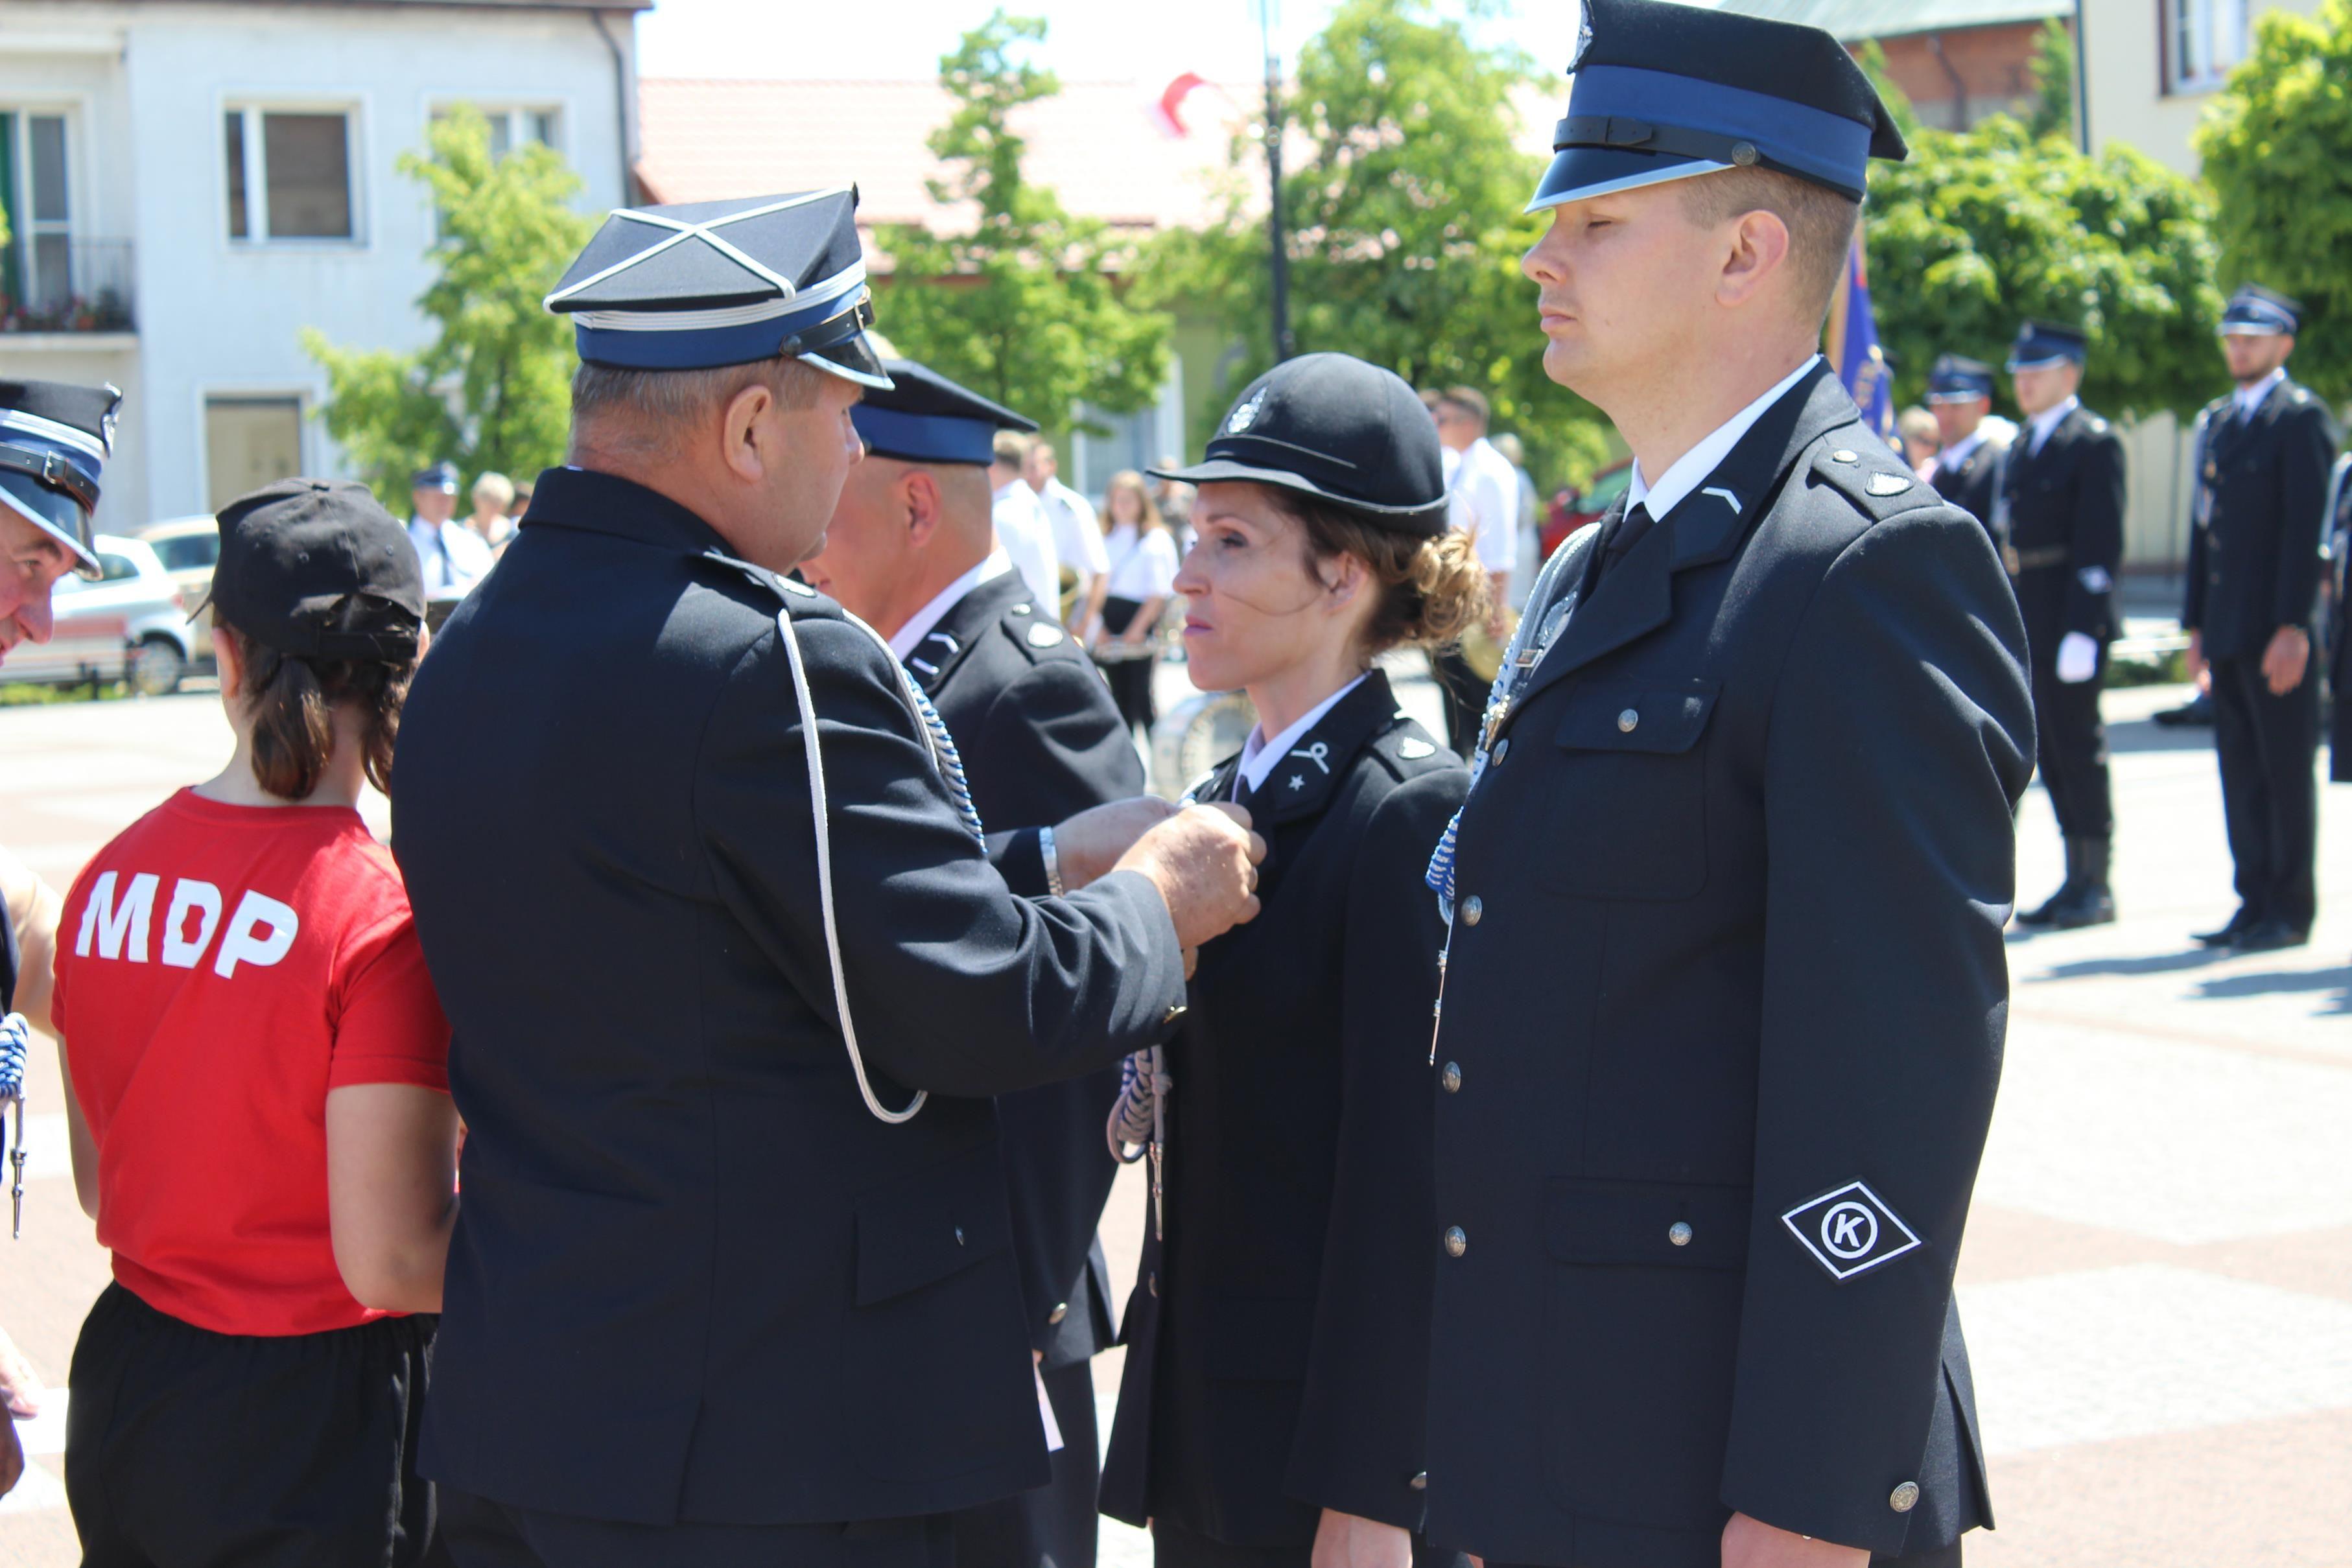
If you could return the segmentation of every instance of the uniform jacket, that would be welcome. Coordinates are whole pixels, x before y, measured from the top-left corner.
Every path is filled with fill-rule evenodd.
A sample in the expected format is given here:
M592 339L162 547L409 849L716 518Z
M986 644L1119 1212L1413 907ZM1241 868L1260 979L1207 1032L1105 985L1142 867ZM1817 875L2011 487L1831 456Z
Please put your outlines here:
M2105 643L2119 627L2112 587L2122 552L2126 471L2122 443L2106 420L2078 405L2058 423L2038 453L2032 452L2031 425L2021 427L2009 447L2001 481L2006 499L2009 548L2016 552L2015 588L2036 664L2047 667L2064 634L2077 631Z
M1428 854L1467 784L1463 766L1399 710L1384 675L1374 670L1297 745L1247 804L1268 843L1258 917L1202 947L1185 1018L1164 1063L1175 1084L1167 1124L1163 1239L1147 1236L1141 1275L1125 1319L1129 1354L1102 1483L1103 1511L1135 1523L1155 1516L1235 1546L1308 1546L1324 1507L1418 1528L1432 1257L1430 1022L1443 929L1434 897L1421 880ZM1239 759L1230 759L1200 789L1201 799L1231 800Z
M1987 434L1960 463L1948 468L1939 462L1931 479L1934 489L1978 520L1990 532L1993 527L1996 490L2000 476L2002 457L2009 446Z
M1019 573L1009 571L976 585L910 653L907 664L956 740L980 816L991 831L1053 825L1087 808L1144 793L1146 778L1133 742L1102 677L1050 612L1038 612ZM1108 1270L1095 1232L1118 1169L1105 1141L1105 1120L1118 1093L1116 1064L1087 1076L1001 1098L999 1112L1013 1223L1013 1247L1033 1340L1049 1369L1086 1360L1116 1342ZM1047 892L1041 861L1025 848L1002 867L1017 893L1040 896Z
M1158 1037L1183 992L1173 925L1143 879L1118 873L1065 901L1018 899L975 844L927 755L888 650L825 599L726 558L718 535L672 501L611 476L551 469L509 554L437 637L407 703L394 779L394 838L429 967L452 1023L451 1088L469 1131L423 1452L434 1479L519 1507L625 1522L815 1522L941 1512L1043 1483L1047 1473L992 1096L1093 1071ZM845 984L878 1099L896 1109L919 1086L936 1096L908 1124L887 1124L866 1112L845 1055L819 915L811 793L779 610L792 613L821 725Z
M2275 384L2249 419L2235 418L2231 398L2219 399L2200 415L2198 518L2191 531L2183 626L2201 632L2207 658L2260 658L2278 629L2287 626L2311 628L2318 580L2323 517L2336 436L2327 410L2319 398L2290 380Z
M2328 649L2332 664L2331 685L2335 696L2331 709L2330 780L2338 783L2352 783L2352 698L2347 698L2352 692L2352 572L2347 572L2347 558L2352 558L2352 452L2338 457L2331 475L2330 492L2332 505L2329 523L2334 591Z
M1774 403L1714 472L1634 545L1552 637L1504 715L1461 821L1441 1031L1427 1535L1491 1560L1598 1568L1715 1568L1728 1511L1891 1556L1937 1549L1990 1515L1951 1279L1998 1077L2009 987L2001 931L2013 896L2012 811L2035 751L2021 622L1985 532L1896 463L1825 367ZM1823 1220L1860 1266L1841 1281L1825 1261ZM1560 580L1579 589L1601 549L1580 539Z

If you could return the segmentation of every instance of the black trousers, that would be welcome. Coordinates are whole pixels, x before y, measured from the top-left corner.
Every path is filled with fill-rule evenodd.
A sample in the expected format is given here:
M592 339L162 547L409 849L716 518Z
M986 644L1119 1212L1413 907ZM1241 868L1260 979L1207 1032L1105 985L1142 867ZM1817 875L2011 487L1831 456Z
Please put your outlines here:
M1155 1568L1310 1568L1313 1542L1285 1547L1236 1546L1156 1520L1152 1525ZM1459 1552L1433 1546L1417 1534L1412 1541L1412 1568L1466 1568L1466 1559Z
M88 1568L347 1568L352 1564L446 1564L448 1558L436 1542L434 1491L413 1465L436 1318L384 1319L346 1330L289 1337L229 1336L208 1332L153 1309L118 1283L104 1291L86 1321L72 1357L66 1451L67 1492Z
M946 1515L842 1523L783 1525L680 1524L656 1526L585 1519L517 1508L445 1487L441 1490L443 1534L459 1568L953 1568L952 1533Z
M1050 1456L1053 1478L1048 1485L952 1514L955 1568L1096 1568L1099 1528L1097 1498L1099 1477L1099 1443L1091 1364L1082 1361L1042 1375L1066 1447Z
M2317 683L2312 672L2284 697L2272 695L2257 658L2228 658L2211 662L2215 734L2229 845L2234 861L2236 894L2252 918L2274 918L2307 931L2315 917L2315 758L2319 718Z
M1480 677L1463 656L1457 645L1431 650L1428 654L1432 674L1444 698L1448 745L1461 758L1470 759L1484 722L1485 708L1492 683Z
M2031 683L2036 721L2039 771L2063 835L2070 839L2107 839L2113 836L2114 821L2108 753L2099 702L2106 676L2106 654L2103 646L2096 672L2090 680L2068 685L2056 679L2053 663L2045 663L2038 646Z
M1870 1560L1870 1568L1962 1568L1962 1544L1956 1540L1948 1547L1898 1558L1874 1554ZM1489 1563L1487 1568L1507 1568L1504 1564Z
M1148 734L1158 718L1152 680L1159 661L1154 657L1101 661L1100 665L1123 719L1131 730L1139 727ZM1115 635L1124 632L1142 608L1140 601L1121 598L1106 598L1101 612L1106 632Z

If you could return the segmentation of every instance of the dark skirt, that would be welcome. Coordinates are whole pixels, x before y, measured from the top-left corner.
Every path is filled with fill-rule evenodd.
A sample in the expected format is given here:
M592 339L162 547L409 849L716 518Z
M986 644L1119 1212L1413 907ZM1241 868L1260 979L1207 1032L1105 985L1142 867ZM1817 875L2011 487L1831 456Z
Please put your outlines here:
M1119 711L1130 729L1139 727L1148 733L1158 718L1153 692L1153 680L1158 664L1156 636L1145 641L1153 651L1150 656L1098 660ZM1102 617L1107 634L1123 634L1144 606L1138 601L1110 596L1104 601Z

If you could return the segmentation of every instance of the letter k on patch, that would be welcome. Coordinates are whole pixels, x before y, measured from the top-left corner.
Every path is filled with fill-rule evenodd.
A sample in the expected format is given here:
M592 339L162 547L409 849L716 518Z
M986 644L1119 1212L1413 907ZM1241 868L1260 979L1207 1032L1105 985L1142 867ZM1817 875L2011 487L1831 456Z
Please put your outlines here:
M1859 1178L1810 1200L1784 1213L1781 1218L1794 1238L1836 1281L1844 1281L1920 1246L1921 1239Z

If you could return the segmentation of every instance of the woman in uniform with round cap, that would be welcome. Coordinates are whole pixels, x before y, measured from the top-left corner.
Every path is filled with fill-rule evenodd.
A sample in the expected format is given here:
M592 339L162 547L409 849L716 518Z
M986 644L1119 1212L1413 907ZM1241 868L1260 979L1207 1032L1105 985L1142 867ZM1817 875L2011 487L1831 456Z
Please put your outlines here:
M1393 646L1446 641L1484 613L1484 575L1463 536L1448 529L1439 439L1428 413L1397 376L1344 354L1287 361L1245 389L1197 465L1159 475L1197 486L1196 539L1173 585L1187 600L1182 632L1193 682L1206 690L1245 689L1260 718L1243 748L1193 789L1194 799L1243 802L1267 841L1260 919L1203 946L1177 1036L1132 1065L1110 1134L1123 1158L1149 1155L1154 1167L1143 1270L1125 1321L1129 1353L1102 1485L1104 1511L1152 1528L1160 1568L1306 1568L1309 1563L1402 1568L1419 1553L1423 1391L1433 1252L1431 1023L1444 921L1423 872L1467 783L1464 765L1402 713L1375 657Z

